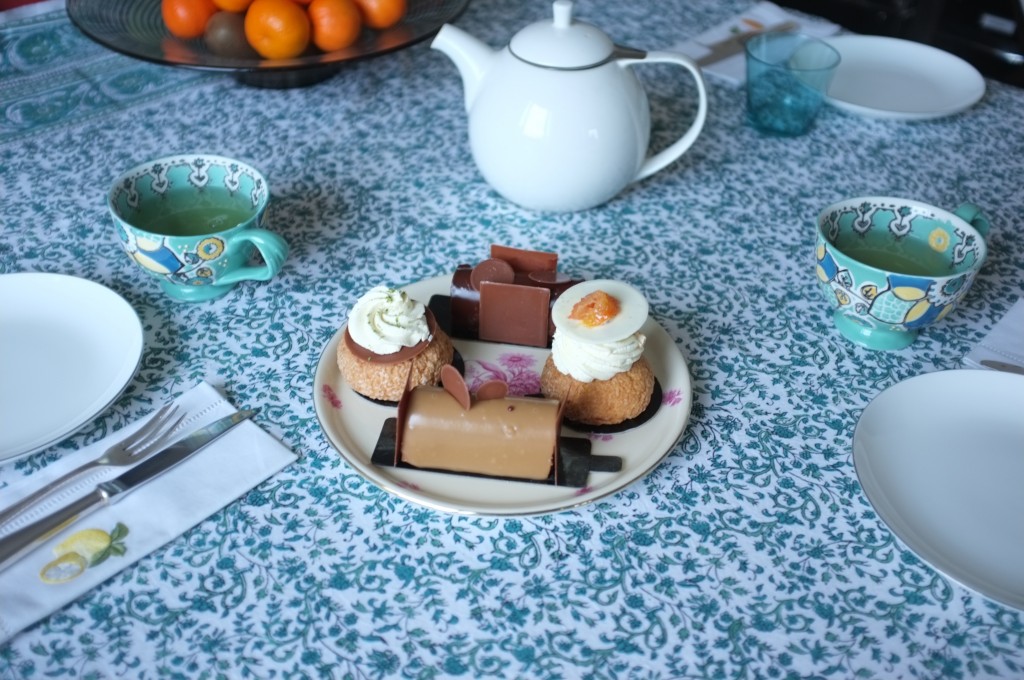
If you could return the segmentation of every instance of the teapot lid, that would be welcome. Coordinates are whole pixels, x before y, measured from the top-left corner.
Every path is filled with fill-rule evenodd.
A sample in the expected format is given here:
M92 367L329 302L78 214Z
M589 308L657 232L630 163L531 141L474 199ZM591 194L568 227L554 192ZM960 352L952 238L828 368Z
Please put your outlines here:
M598 28L589 24L572 20L572 0L555 0L553 4L553 21L542 21L529 25L516 34L510 42L509 49L517 58L538 66L561 69L580 69L602 63L613 53L614 45L610 38Z

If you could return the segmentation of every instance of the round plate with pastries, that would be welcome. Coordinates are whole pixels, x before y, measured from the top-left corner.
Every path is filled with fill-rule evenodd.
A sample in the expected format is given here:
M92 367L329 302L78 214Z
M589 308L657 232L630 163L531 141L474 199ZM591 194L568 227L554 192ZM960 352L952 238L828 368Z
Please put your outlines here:
M385 419L395 418L395 408L371 401L355 393L342 379L336 360L338 343L343 341L345 327L340 328L324 348L314 374L314 407L328 441L363 479L400 498L441 512L495 516L522 516L560 512L593 502L617 492L650 473L665 458L683 435L692 406L692 384L686 362L670 336L654 319L647 316L639 330L647 336L645 355L663 389L663 402L656 415L641 425L625 432L592 438L592 453L622 456L622 468L618 473L592 472L587 487L578 488L455 475L395 467L378 467L370 461ZM541 348L475 341L453 338L453 344L465 361L467 373L482 366L499 367L512 362L518 368L530 363L538 376L551 350ZM403 288L409 296L426 304L433 295L449 295L452 276L448 275L423 280ZM580 435L567 429L566 434Z

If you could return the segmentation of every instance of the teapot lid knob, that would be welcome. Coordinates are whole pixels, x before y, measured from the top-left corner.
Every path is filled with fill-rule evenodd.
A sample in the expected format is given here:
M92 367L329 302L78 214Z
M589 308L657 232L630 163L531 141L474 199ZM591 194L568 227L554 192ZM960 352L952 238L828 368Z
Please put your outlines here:
M571 0L553 0L553 20L546 20L529 25L514 36L509 44L510 51L519 59L535 65L559 69L579 69L603 63L612 54L614 47L612 40L601 30L589 24L573 20L572 15L573 4Z
M572 17L572 0L556 0L553 4L554 24L555 28L562 29L566 29L571 25Z

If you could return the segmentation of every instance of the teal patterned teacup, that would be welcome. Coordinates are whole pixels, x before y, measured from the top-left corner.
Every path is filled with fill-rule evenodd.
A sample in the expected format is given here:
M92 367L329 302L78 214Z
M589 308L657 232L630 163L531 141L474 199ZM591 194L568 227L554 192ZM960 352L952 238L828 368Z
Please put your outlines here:
M287 256L289 246L281 237L266 230L269 190L266 180L258 170L243 162L215 155L192 154L165 157L139 165L124 173L115 181L108 195L108 205L121 245L132 260L157 280L166 294L180 301L205 301L225 295L238 283L247 280L267 281L277 274ZM252 262L257 251L263 263Z
M833 316L837 328L847 338L872 349L899 349L912 344L921 329L945 317L967 293L986 257L988 224L975 205L964 204L951 213L917 201L884 197L863 197L846 200L827 207L818 215L816 251L817 277L821 290L834 309Z

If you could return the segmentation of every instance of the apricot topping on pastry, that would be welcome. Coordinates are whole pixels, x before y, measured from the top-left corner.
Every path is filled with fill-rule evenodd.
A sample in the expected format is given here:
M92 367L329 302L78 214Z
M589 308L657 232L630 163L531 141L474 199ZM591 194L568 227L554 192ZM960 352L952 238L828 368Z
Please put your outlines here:
M603 325L615 317L620 312L620 306L618 300L602 290L597 290L586 295L573 306L569 318L581 322L584 326L592 328Z

